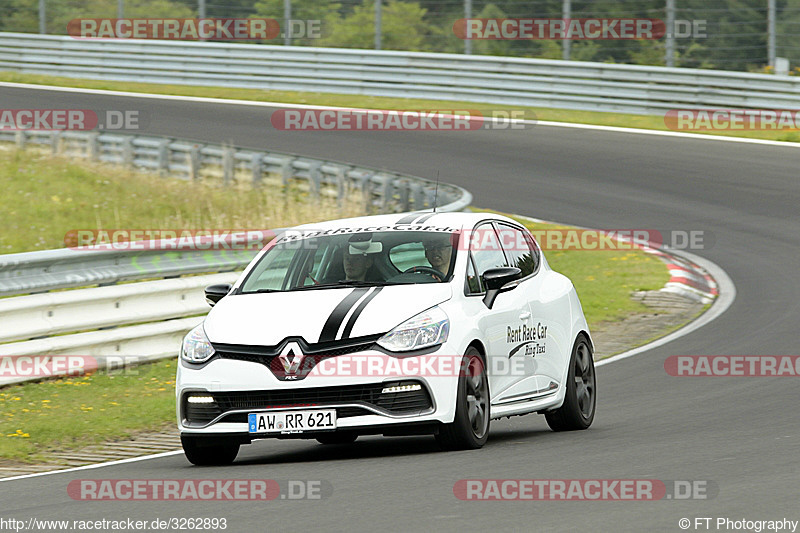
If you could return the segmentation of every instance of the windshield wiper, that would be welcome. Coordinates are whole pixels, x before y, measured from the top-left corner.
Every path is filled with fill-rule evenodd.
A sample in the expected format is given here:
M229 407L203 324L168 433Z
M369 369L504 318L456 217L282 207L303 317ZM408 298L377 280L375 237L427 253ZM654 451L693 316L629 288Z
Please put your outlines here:
M384 281L371 281L349 280L341 280L334 282L304 286L291 288L291 291L319 289L341 287L363 287L386 286L393 285L406 284L408 283L395 283Z
M338 282L338 284L347 286L351 285L356 286L382 286L395 285L400 284L386 281L371 281L349 280L343 280Z

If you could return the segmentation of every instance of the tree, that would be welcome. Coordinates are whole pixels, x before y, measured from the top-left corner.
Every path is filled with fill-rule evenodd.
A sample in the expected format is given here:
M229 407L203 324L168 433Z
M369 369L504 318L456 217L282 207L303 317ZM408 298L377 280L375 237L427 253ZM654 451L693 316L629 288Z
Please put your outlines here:
M426 41L426 36L443 31L428 23L424 18L426 11L416 2L405 2L397 0L389 0L382 8L382 48L392 50L431 51L430 43ZM321 39L320 45L353 48L374 48L374 20L375 6L373 0L367 0L361 5L354 8L352 14L333 19L329 34Z
M330 34L332 25L336 22L341 5L339 2L327 0L291 0L291 20L320 21L320 29L323 37ZM263 18L272 18L278 21L282 31L285 31L284 14L284 0L258 0L255 4L255 13L252 17ZM293 38L292 45L303 45L320 46L320 39L315 37L304 37L300 38Z

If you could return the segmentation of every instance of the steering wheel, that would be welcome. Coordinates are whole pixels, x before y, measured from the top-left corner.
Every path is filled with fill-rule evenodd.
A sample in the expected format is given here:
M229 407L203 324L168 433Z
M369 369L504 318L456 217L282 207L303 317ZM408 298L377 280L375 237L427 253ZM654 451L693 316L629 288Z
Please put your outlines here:
M422 266L414 266L404 271L403 274L410 273L423 273L429 275L440 282L444 280L445 276L442 272L432 267Z

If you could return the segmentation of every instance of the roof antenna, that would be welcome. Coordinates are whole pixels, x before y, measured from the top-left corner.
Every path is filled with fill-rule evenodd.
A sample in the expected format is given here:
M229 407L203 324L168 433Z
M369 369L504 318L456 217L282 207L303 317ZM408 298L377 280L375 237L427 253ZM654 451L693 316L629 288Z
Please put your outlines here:
M434 197L433 212L434 213L436 212L437 202L438 193L439 175L439 171L437 168L437 173L435 191Z

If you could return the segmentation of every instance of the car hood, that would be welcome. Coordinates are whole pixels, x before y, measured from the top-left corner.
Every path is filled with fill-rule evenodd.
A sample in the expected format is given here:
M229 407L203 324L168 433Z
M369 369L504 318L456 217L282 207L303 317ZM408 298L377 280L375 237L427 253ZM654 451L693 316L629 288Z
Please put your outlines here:
M228 295L218 302L206 318L204 326L207 337L213 343L270 346L276 345L288 337L301 337L309 344L342 340L387 332L413 316L452 297L452 290L449 283L421 284L374 287L315 289L287 292Z

